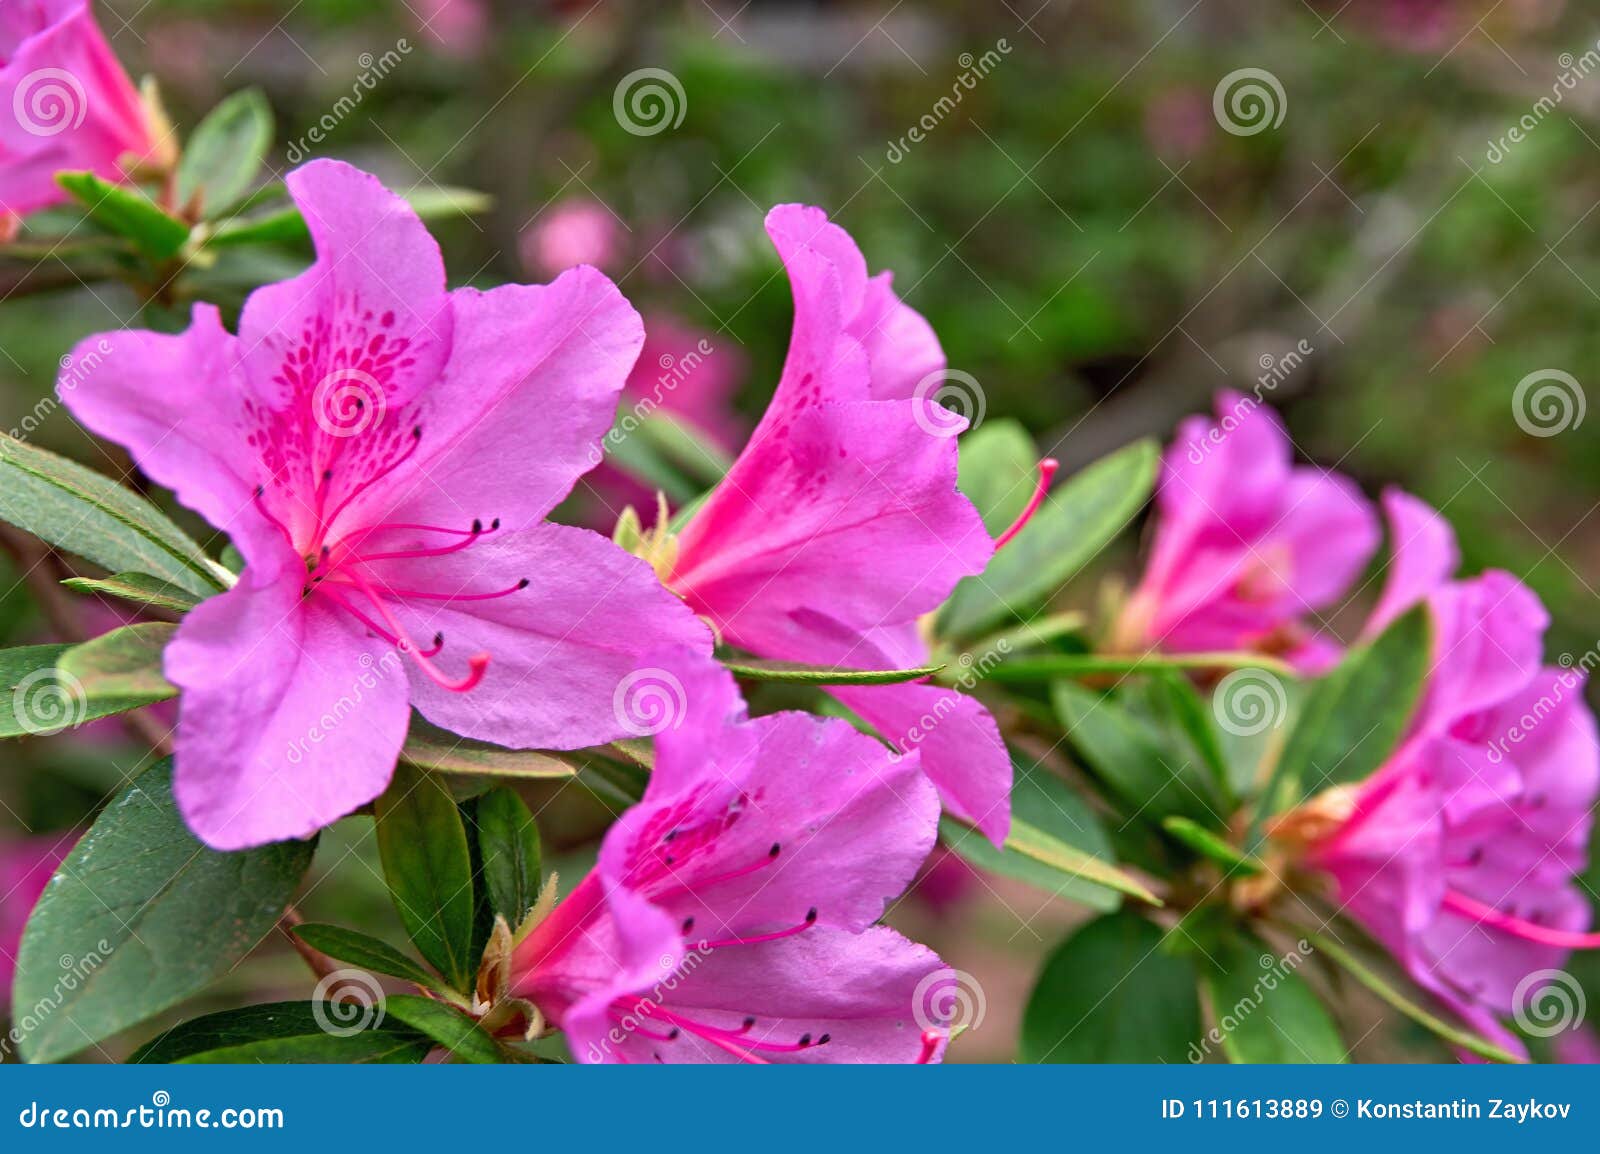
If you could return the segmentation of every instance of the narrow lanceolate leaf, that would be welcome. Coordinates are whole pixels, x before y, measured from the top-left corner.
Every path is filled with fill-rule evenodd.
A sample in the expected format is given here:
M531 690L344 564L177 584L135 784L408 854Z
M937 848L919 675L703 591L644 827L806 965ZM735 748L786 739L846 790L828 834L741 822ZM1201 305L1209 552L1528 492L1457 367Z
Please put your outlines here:
M1230 873L1242 876L1258 874L1263 867L1258 860L1245 854L1217 835L1186 818L1174 816L1163 820L1161 825L1168 834L1186 847L1226 868Z
M298 209L285 208L233 219L219 226L208 242L214 246L299 243L309 242L309 233ZM487 194L462 188L445 186L415 189L401 194L423 221L460 216L480 214L493 206L493 198Z
M438 981L418 963L388 943L357 931L335 926L315 923L305 923L294 927L292 932L310 947L340 962L346 962L372 972L390 975L427 988L437 988Z
M188 238L190 229L188 225L166 213L137 187L113 184L89 172L61 172L56 175L57 183L83 207L94 224L108 232L132 242L140 251L157 260L166 260L176 255Z
M1124 531L1148 499L1156 478L1160 452L1154 442L1140 441L1090 466L1057 488L1024 529L990 563L983 575L963 579L936 621L940 637L971 638L1014 617L1025 617L1047 601Z
M430 1036L387 1014L379 1017L380 1001L366 1014L372 1021L352 1020L348 1006L308 1001L259 1004L203 1016L178 1025L132 1054L128 1064L388 1064L421 1062L436 1045Z
M18 958L15 998L16 1006L53 1005L21 1035L21 1054L31 1062L63 1059L195 995L225 973L273 929L311 862L314 841L292 841L229 854L207 849L188 832L172 798L170 760L147 770L107 807L60 866L27 924ZM69 990L62 979L65 972L78 978Z
M500 1050L493 1039L472 1020L456 1009L435 1000L411 995L392 995L386 999L386 1017L398 1020L426 1035L461 1061L476 1064L493 1064L502 1061Z
M1206 654L1125 656L1090 654L1063 654L1021 657L994 665L987 672L988 679L1005 683L1038 683L1064 678L1076 678L1246 668L1264 668L1289 678L1294 675L1290 666L1272 659L1243 652Z
M634 433L648 440L657 453L691 481L702 487L710 487L719 483L733 462L725 451L688 425L658 411L639 420Z
M1350 651L1335 669L1313 686L1279 759L1274 776L1263 798L1262 814L1269 815L1294 807L1307 798L1330 787L1364 780L1390 756L1402 737L1416 709L1429 668L1431 628L1426 606L1418 606L1394 621L1376 640Z
M76 684L92 706L112 702L134 701L142 705L173 698L178 690L162 674L162 652L179 628L174 623L148 622L119 628L69 649L60 656L57 666L63 681Z
M751 659L737 662L725 662L725 667L736 676L752 680L815 685L883 685L915 681L935 675L946 667L942 664L925 665L917 668L893 670L859 670L825 666L815 666L786 662Z
M67 552L78 555L113 572L129 570L148 574L202 597L227 589L225 572L207 558L199 546L148 501L97 472L0 433L0 518ZM94 371L85 364L81 371Z
M1188 1052L1202 1034L1194 959L1163 949L1164 931L1128 910L1096 918L1069 937L1045 963L1025 1009L1020 1046L1022 1059L1034 1063L1178 1063L1188 1061Z
M389 891L408 933L421 954L456 990L471 990L477 966L470 956L474 926L474 895L470 851L465 828L455 801L435 776L400 765L390 787L375 803L377 842Z
M1037 484L1038 454L1032 439L1021 424L1010 420L991 420L964 435L961 441L958 486L977 509L990 536L998 536L1021 515Z
M1348 1061L1348 1052L1329 1013L1309 984L1297 972L1307 957L1295 948L1279 957L1259 939L1240 930L1226 948L1196 962L1203 970L1212 1014L1212 1029L1207 1041L1217 1041L1229 1060L1236 1063L1288 1064L1338 1064Z
M227 96L197 126L184 149L176 174L177 203L187 206L198 200L205 218L216 218L242 198L256 177L272 139L273 119L270 106L260 90L248 89Z
M540 834L532 813L514 790L502 786L478 798L471 811L479 852L485 895L488 901L490 914L503 916L510 927L517 927L537 900L542 874Z
M542 779L571 778L582 768L583 761L572 753L510 750L484 742L463 738L433 726L414 714L411 727L400 755L401 761L419 768L441 773L496 777Z
M200 598L183 588L144 573L128 572L102 579L75 577L62 580L63 585L78 592L115 597L127 601L181 613L185 613L200 603Z

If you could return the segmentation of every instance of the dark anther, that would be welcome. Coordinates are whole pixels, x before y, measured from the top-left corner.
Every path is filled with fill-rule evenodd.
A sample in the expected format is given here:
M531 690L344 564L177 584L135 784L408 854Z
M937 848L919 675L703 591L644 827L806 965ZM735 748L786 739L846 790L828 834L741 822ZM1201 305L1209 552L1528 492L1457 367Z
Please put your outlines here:
M696 920L692 916L685 919L681 928L681 932L686 935L692 931Z
M434 636L433 643L435 648L438 648L442 647L444 639L442 632L437 632Z
M752 1028L756 1025L757 1019L753 1016L747 1016L743 1022L743 1027L746 1031Z
M517 589L525 589L531 584L530 579L526 578L521 578L517 585Z
M818 911L816 907L811 907L806 914L805 922L809 925L815 923L818 917Z
M831 1039L831 1035L827 1033L823 1033L817 1040L817 1045L826 1045Z
M422 433L422 428L419 424L413 427L411 434L414 440L420 440Z
M799 1039L799 1044L802 1048L807 1047L811 1044L812 1037L810 1033L804 1033Z
M471 530L473 534L478 534L483 531L481 519L473 519Z
M668 1038L670 1040L675 1040L681 1035L681 1028L673 1027L669 1033Z
M769 858L776 858L779 854L781 850L781 844L776 842L772 844L769 850Z
M491 525L491 529L498 529L501 523L500 519L497 517L492 520Z

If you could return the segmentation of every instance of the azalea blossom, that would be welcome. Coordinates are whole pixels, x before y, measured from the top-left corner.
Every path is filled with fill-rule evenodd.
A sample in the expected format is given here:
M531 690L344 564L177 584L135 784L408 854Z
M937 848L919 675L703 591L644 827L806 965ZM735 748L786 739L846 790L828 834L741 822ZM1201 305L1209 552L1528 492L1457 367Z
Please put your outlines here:
M1376 514L1351 480L1334 472L1292 465L1290 441L1276 415L1256 400L1225 389L1216 396L1216 421L1198 415L1184 421L1164 457L1153 544L1143 579L1124 607L1112 636L1114 648L1137 651L1152 647L1172 654L1248 650L1281 655L1305 673L1319 673L1337 662L1340 647L1316 631L1307 618L1340 602L1376 551L1380 535Z
M942 350L926 321L896 297L888 272L871 277L853 240L818 209L788 204L770 212L766 226L787 270L796 306L791 342L774 399L727 476L684 527L667 583L730 644L766 658L863 669L905 669L927 664L929 649L917 622L946 600L958 580L982 571L995 548L974 507L957 489L957 434L966 423L929 399L945 368ZM929 683L837 688L830 691L901 750L920 749L922 765L952 812L978 825L997 844L1009 829L1010 761L991 715L974 699Z
M1583 697L1583 673L1541 663L1541 642L1549 618L1533 593L1505 572L1489 572L1467 580L1449 580L1458 562L1453 534L1435 511L1402 493L1384 497L1396 554L1374 628L1421 600L1426 602L1434 628L1433 666L1407 740L1367 781L1327 792L1304 808L1318 823L1304 862L1332 877L1341 905L1393 952L1413 977L1491 1039L1521 1050L1499 1018L1529 1008L1542 984L1573 949L1600 946L1600 934L1588 933L1591 904L1574 878L1586 864L1592 809L1600 789L1600 737Z
M339 162L317 161L290 174L287 184L313 235L318 258L301 276L257 290L244 305L238 338L225 331L215 308L198 304L185 334L122 331L88 339L112 345L96 373L63 396L85 426L127 447L142 470L231 537L247 563L235 587L189 612L165 655L165 674L181 691L174 792L190 827L207 843L223 850L309 834L380 794L389 780L414 706L431 721L464 735L518 748L574 748L623 736L612 693L643 650L674 643L707 647L706 629L640 563L591 532L542 520L588 467L643 340L640 317L595 269L573 269L549 285L446 292L441 254L414 212L372 177Z
M537 275L554 276L571 267L586 264L605 269L614 262L621 247L619 232L622 226L612 212L599 202L587 199L572 199L548 208L523 233L519 244L524 265Z
M165 131L156 128L140 96L97 25L88 0L9 0L0 7L0 218L19 217L67 198L54 179L58 172L84 169L110 181L124 179L130 163L170 161L173 146Z
M682 651L651 659L649 672L677 688L681 707L656 737L656 764L643 797L606 834L596 867L517 946L511 963L511 993L532 1003L544 1021L566 1032L572 1055L582 1062L912 1062L939 1059L945 1042L935 1017L949 973L934 953L875 923L912 878L934 844L940 804L912 756L894 760L880 744L841 721L790 711L747 721L733 677L714 663Z
M415 17L421 32L447 55L462 58L476 56L482 49L489 31L490 13L483 0L409 0L408 11Z

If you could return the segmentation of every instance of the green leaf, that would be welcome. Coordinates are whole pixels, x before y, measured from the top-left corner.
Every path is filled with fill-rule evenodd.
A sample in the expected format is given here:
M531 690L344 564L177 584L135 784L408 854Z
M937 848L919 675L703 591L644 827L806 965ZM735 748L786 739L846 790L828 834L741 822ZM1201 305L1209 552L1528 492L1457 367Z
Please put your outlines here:
M357 1064L420 1063L435 1046L432 1038L398 1020L381 1019L359 1032L345 1033L348 1008L333 1004L297 1001L260 1004L206 1015L181 1024L139 1049L128 1060L128 1064ZM337 1035L327 1032L329 1022L340 1031Z
M1172 816L1161 821L1162 828L1176 840L1195 852L1223 866L1232 873L1248 876L1260 873L1263 867L1258 860L1245 854L1217 835L1184 817Z
M253 216L236 218L223 222L211 236L209 243L214 246L229 246L247 244L298 244L309 242L309 234L298 208L284 208ZM478 215L493 206L493 198L484 193L455 187L431 187L412 190L401 194L423 221L466 215Z
M1011 830L1004 849L997 849L980 832L947 815L940 822L941 835L946 844L978 868L1017 879L1103 912L1118 908L1123 893L1156 904L1161 904L1146 888L1114 866L1110 843L1097 817L1082 798L1064 782L1042 767L1030 770L1014 762Z
M400 765L390 787L375 803L377 842L390 894L410 937L424 958L438 970L454 989L464 992L472 990L477 970L472 955L474 904L470 850L460 813L447 788L433 775Z
M972 637L1015 616L1024 616L1045 602L1101 552L1132 521L1147 500L1155 482L1160 453L1154 442L1141 440L1084 469L1054 491L1024 529L991 562L983 574L963 579L938 617L936 632L944 638Z
M177 696L178 691L162 674L162 653L178 629L173 623L147 622L115 629L92 640L70 648L59 657L57 667L63 681L69 684L75 681L93 710L112 702L150 704Z
M503 916L511 929L516 929L538 898L542 874L540 834L532 813L514 790L502 786L477 799L473 814L485 891L491 913Z
M514 778L541 779L572 778L582 767L584 762L572 753L512 750L455 735L430 724L414 714L408 735L399 760L419 768L442 773Z
M1032 439L1020 423L1009 420L993 420L964 435L960 442L958 486L978 510L990 535L998 536L1021 515L1037 484L1038 454Z
M201 548L146 500L102 475L49 452L0 433L0 518L63 550L82 557L113 572L131 570L146 573L204 598L228 588L222 570L207 558Z
M336 960L349 963L369 971L393 976L427 988L438 988L438 981L417 962L382 940L351 929L318 923L304 923L294 927L292 932L310 947Z
M0 651L0 737L49 736L100 718L124 712L148 703L148 699L90 698L81 684L57 670L57 661L73 647L65 645L40 645Z
M1188 1050L1201 1038L1201 1017L1197 991L1197 974L1191 957L1164 950L1162 929L1127 910L1096 918L1069 937L1046 961L1025 1008L1020 1045L1022 1060L1037 1063L1175 1063L1188 1061Z
M1183 756L1192 757L1206 768L1229 814L1236 806L1236 795L1233 788L1231 769L1216 728L1210 703L1202 699L1190 679L1178 673L1160 673L1145 681L1142 701L1169 744Z
M190 235L190 226L167 214L136 186L111 184L90 172L57 172L56 182L85 208L91 220L106 231L130 240L140 251L157 260L166 260L176 255Z
M1023 657L998 663L988 670L987 679L1003 683L1038 683L1064 678L1079 678L1221 669L1266 668L1291 678L1294 671L1287 665L1256 654L1239 652L1202 654L1125 656L1090 654L1054 654L1046 656Z
M189 139L176 170L177 204L188 207L200 192L202 213L207 219L218 217L235 204L249 189L273 140L273 114L266 98L258 89L247 89L229 95L202 120Z
M732 460L725 451L689 425L661 412L656 412L638 421L636 433L648 440L654 450L692 483L702 487L710 487L720 482L732 464Z
M790 662L751 659L724 663L725 667L736 676L752 680L813 685L883 685L916 681L937 674L945 668L944 664L933 664L911 669L883 670L859 670L828 666L816 666Z
M1219 828L1225 823L1224 804L1209 773L1195 761L1182 761L1157 742L1142 723L1113 700L1067 682L1056 682L1052 688L1052 700L1067 737L1084 762L1130 812L1151 823L1173 815L1184 816L1204 826Z
M200 844L187 829L172 800L170 759L147 770L110 803L64 861L28 921L19 954L14 998L18 1006L53 1005L20 1040L28 1061L41 1062L63 1059L198 993L230 969L274 928L311 862L315 841L291 841L233 853L219 853ZM64 972L81 976L74 989L64 991ZM65 972L60 960L74 960Z
M386 1016L397 1019L425 1034L462 1061L475 1064L494 1064L502 1061L501 1053L494 1040L473 1021L456 1009L432 999L410 995L390 995L386 1001Z
M1396 620L1374 641L1351 650L1334 670L1314 684L1279 759L1273 779L1263 798L1262 815L1281 812L1330 787L1364 780L1392 754L1415 712L1429 668L1431 628L1426 605L1419 605Z
M61 583L74 591L90 594L113 596L126 601L184 613L199 604L201 599L185 589L144 573L124 572L102 579L76 577L64 579Z
M1331 1017L1311 987L1295 972L1305 962L1305 953L1293 948L1280 958L1259 939L1241 930L1221 953L1220 966L1204 962L1205 980L1214 1024L1207 1041L1218 1040L1229 1060L1235 1063L1291 1064L1339 1064L1348 1061L1348 1052Z

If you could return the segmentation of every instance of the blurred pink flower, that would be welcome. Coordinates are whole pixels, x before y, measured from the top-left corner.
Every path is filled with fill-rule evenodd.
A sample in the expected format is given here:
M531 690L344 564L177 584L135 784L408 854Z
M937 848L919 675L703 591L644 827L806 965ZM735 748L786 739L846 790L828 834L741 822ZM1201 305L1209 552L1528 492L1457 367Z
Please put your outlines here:
M0 1008L9 1003L24 926L55 870L70 851L74 840L71 836L33 836L0 841Z
M1155 535L1143 580L1125 606L1113 632L1114 648L1136 651L1151 647L1173 653L1250 650L1281 655L1307 673L1319 672L1336 662L1340 647L1308 626L1305 618L1340 601L1376 551L1380 532L1373 508L1349 478L1315 467L1293 467L1290 442L1276 415L1256 399L1225 390L1217 395L1215 422L1197 415L1184 421L1165 457L1158 496Z
M1419 602L1427 603L1434 626L1433 662L1424 697L1401 749L1365 782L1331 790L1306 805L1308 811L1332 821L1331 832L1314 838L1306 863L1331 875L1344 908L1395 954L1413 978L1489 1038L1520 1052L1520 1044L1499 1018L1526 1010L1572 949L1600 947L1600 934L1585 933L1591 919L1589 899L1573 879L1586 865L1592 809L1600 789L1600 737L1583 697L1584 674L1541 664L1542 637L1549 620L1535 595L1508 574L1490 571L1470 580L1450 580L1457 562L1454 536L1439 514L1413 498L1394 491L1384 496L1395 556L1372 630Z
M547 209L523 232L520 244L524 266L538 276L553 276L576 266L589 265L605 270L617 257L621 248L620 223L604 205L592 200L576 199L566 201Z
M155 137L144 103L94 20L88 0L6 0L0 7L0 217L19 216L66 199L53 177L60 171L88 170L109 181L126 177L125 161L167 162L173 142Z
M902 893L935 842L939 802L912 757L898 759L844 721L791 711L748 720L732 676L706 656L680 651L651 656L648 670L673 697L671 720L655 735L657 762L642 800L622 815L605 837L596 867L515 949L511 989L566 1033L573 1057L583 1063L913 1062L935 1060L943 1051L943 1034L911 1028L944 1004L935 993L944 967L935 953L877 924L889 902Z
M1151 148L1164 158L1179 162L1191 160L1201 152L1216 130L1210 95L1196 88L1183 86L1164 89L1156 94L1146 107L1143 124L1145 137Z
M408 0L408 4L415 15L421 32L447 55L463 59L477 56L484 46L489 29L490 13L483 0Z

